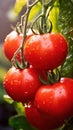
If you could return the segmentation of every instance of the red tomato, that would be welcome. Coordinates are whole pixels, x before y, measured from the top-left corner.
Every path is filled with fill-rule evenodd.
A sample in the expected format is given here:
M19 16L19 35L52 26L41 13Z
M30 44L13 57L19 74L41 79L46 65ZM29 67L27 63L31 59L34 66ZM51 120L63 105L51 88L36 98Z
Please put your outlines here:
M7 35L5 39L3 47L4 51L5 54L7 58L11 61L12 58L16 50L18 49L22 42L23 37L22 34L19 34L15 31L13 31ZM20 55L18 55L17 58L20 59Z
M10 68L6 75L4 79L4 85L5 89L9 96L13 98L14 100L20 102L24 102L22 103L29 101L33 99L35 93L41 84L39 79L39 75L38 75L37 71L31 68L27 68L23 70L17 69L15 67L11 67L13 68Z
M40 130L51 130L56 128L62 125L62 123L55 120L54 121L50 120L49 120L48 116L47 116L44 114L38 111L34 104L35 103L31 103L27 106L25 106L25 112L26 118L31 125Z
M69 118L69 117L73 115L73 79L65 78L63 78L59 81L61 82L58 82L52 85L41 86L36 93L35 98L35 102L38 109L39 110L43 112L48 115L51 119L56 120L54 119L59 120L65 120Z
M17 49L19 48L22 43L23 38L23 34L19 34L15 31L13 31L7 35L4 42L3 49L5 54L7 58L11 61L12 58ZM34 34L32 33L30 34L28 34L26 38L25 42ZM21 61L20 58L20 53L18 53L17 58L20 62Z
M56 33L46 33L48 34L36 35L35 35L29 38L24 46L24 54L25 60L29 62L30 64L36 68L43 69L47 69L51 70L57 67L63 63L67 55L67 52L68 48L66 39L60 34Z

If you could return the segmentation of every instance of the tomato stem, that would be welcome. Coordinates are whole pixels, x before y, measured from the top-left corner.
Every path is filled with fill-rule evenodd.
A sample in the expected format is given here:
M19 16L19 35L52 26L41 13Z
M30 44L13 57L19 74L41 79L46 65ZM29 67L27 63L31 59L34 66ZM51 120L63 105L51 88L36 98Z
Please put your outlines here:
M21 49L22 54L22 58L23 68L25 66L25 62L23 54L24 43L26 38L26 33L27 29L28 19L30 11L34 5L39 1L37 0L32 4L30 6L29 1L30 0L27 0L27 9L26 13L25 17L26 15L25 20L24 28L23 35L23 39Z
M29 64L25 62L24 58L23 51L25 40L27 36L26 34L28 21L29 14L32 8L39 0L37 0L32 4L30 6L29 1L30 0L27 0L27 8L26 13L22 16L21 17L21 24L18 25L20 26L16 26L16 28L19 32L20 27L23 33L23 38L21 46L20 46L14 54L13 58L12 59L12 63L15 67L16 66L21 69L25 68L25 67ZM20 52L21 56L21 62L19 63L17 59L16 58L16 57L19 52ZM23 28L24 28L24 29L23 30ZM15 66L15 64L16 64L16 65Z
M54 5L53 5L55 1L56 0L50 0L50 1L46 3L45 0L41 0L42 7L42 11L37 17L37 19L36 17L31 26L31 28L32 32L36 34L40 34L49 33L52 31L52 23L49 18L49 16L50 12ZM37 23L39 20L39 26ZM35 27L36 24L36 29ZM48 25L49 25L49 26L48 27Z

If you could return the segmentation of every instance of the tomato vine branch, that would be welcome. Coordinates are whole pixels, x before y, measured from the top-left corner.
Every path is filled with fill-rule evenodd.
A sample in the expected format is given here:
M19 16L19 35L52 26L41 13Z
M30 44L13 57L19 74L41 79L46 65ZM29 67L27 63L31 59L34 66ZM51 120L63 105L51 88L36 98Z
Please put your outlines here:
M27 0L27 8L26 12L21 18L21 25L20 23L19 27L24 28L23 31L23 38L21 46L20 46L14 54L13 58L12 59L12 63L15 67L17 64L17 67L21 69L22 69L27 66L27 65L24 59L23 52L24 43L27 36L26 32L27 30L28 19L30 12L34 5L38 3L39 1L40 0L36 0L33 4L29 4L29 0ZM22 61L19 65L18 61L16 59L16 57L19 52L20 50L21 56L21 61ZM16 61L17 61L16 64L16 65L15 64L15 60ZM18 29L19 29L19 28L18 27ZM21 65L21 63L22 63L22 64Z
M42 12L36 17L31 26L31 29L33 33L35 33L35 34L44 34L44 33L50 33L52 31L52 23L51 20L49 19L49 15L52 8L53 8L55 0L52 1L52 0L48 2L45 2L45 0L41 0L41 5L42 5ZM35 29L35 25L36 25L36 29ZM37 24L37 22L40 22ZM39 25L38 25L39 24ZM49 26L48 26L49 25Z

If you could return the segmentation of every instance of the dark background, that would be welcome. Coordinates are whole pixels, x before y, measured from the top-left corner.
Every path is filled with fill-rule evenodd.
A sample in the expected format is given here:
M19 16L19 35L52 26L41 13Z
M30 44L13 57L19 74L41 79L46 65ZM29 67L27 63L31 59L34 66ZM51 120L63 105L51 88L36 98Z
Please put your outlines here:
M0 43L3 43L5 37L11 30L11 24L15 24L15 21L13 21L13 22L9 20L8 15L9 14L7 14L10 9L14 6L15 2L15 0L0 0Z
M15 26L17 21L19 20L17 19L18 20L13 20L11 21L8 16L8 14L12 7L13 8L15 4L15 1L17 0L0 0L0 78L3 73L3 71L1 75L1 66L5 68L3 69L7 69L7 67L6 67L8 63L7 63L2 50L3 43L6 36L12 29L11 30L11 25ZM13 106L10 105L3 101L1 103L0 101L0 126L0 130L13 130L13 129L9 127L8 121L9 117L10 117L16 113L13 107ZM1 97L3 91L4 93L3 86L3 81L0 81L0 100L1 101ZM18 19L20 17L20 13L19 15ZM12 15L9 17L13 17Z
M11 13L9 13L11 9L13 9L15 5L16 0L0 0L0 43L3 43L4 41L4 39L8 33L12 30L11 27L12 26L16 27L15 26L17 22L20 22L20 18L23 13L24 13L24 9L21 11L16 19L12 19L14 18L14 15Z

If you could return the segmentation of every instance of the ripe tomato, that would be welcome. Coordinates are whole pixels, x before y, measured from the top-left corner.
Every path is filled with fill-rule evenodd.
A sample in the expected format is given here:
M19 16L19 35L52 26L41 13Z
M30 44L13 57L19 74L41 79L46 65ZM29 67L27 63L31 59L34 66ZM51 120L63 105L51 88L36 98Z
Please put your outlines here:
M39 81L39 76L36 70L32 69L33 68L28 68L21 70L14 67L13 67L11 68L10 68L6 75L4 79L4 85L5 89L9 96L13 98L14 100L20 102L24 102L22 103L29 101L33 99L35 93L41 84L40 79Z
M35 35L29 38L24 46L24 54L25 60L29 62L30 64L36 68L44 69L48 69L51 70L57 67L63 63L67 55L67 52L68 48L66 39L60 34L56 33L46 33L48 34L36 35Z
M55 120L54 121L49 119L48 116L47 116L44 114L38 111L33 102L30 102L30 104L26 106L25 107L25 112L26 118L31 125L40 130L51 130L57 128L62 125L62 123Z
M16 50L18 49L22 42L23 37L22 34L19 34L15 31L13 31L7 35L4 42L3 49L5 54L7 58L11 61L12 58ZM20 59L20 55L18 55L17 58Z
M5 54L7 58L11 61L12 58L17 49L19 48L22 43L23 38L23 34L19 34L15 31L13 31L7 35L4 42L3 49ZM25 42L33 35L33 33L30 33L28 34L27 35ZM20 53L18 53L17 58L20 62L21 61L20 58Z
M69 117L73 115L73 79L65 78L61 78L60 82L58 82L52 85L41 86L36 93L35 98L35 102L38 109L39 110L43 112L48 115L51 119L56 120L54 119L59 120L65 120L69 118Z

